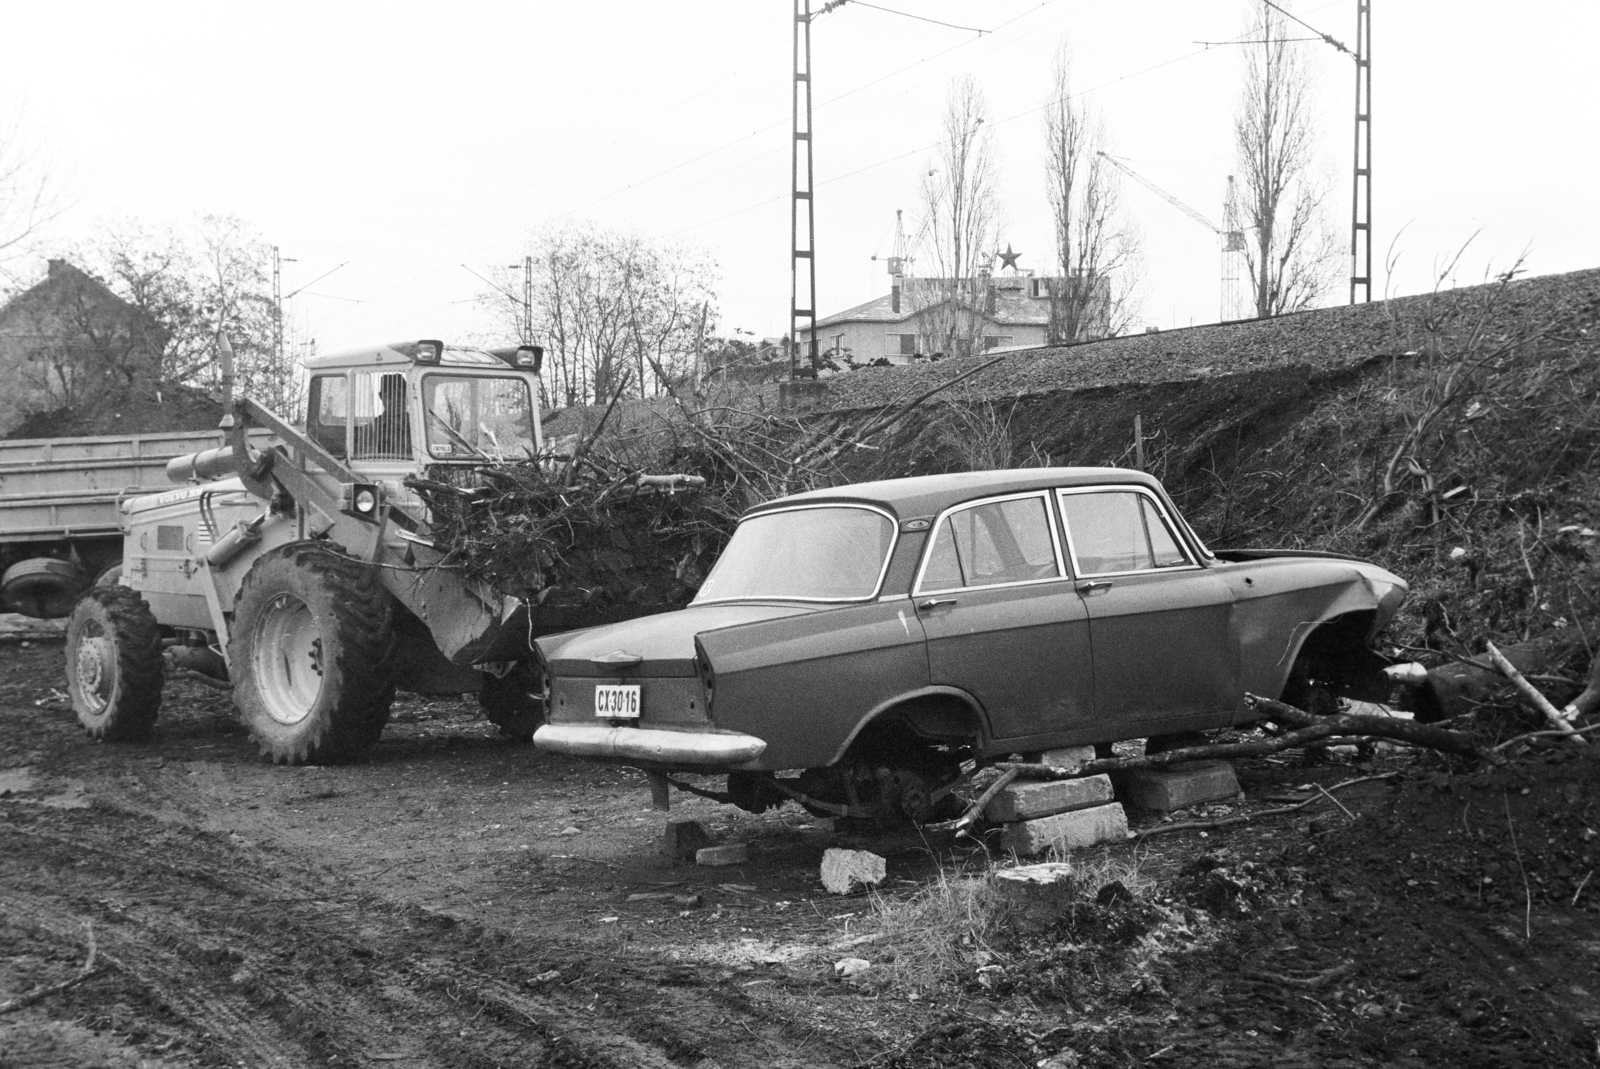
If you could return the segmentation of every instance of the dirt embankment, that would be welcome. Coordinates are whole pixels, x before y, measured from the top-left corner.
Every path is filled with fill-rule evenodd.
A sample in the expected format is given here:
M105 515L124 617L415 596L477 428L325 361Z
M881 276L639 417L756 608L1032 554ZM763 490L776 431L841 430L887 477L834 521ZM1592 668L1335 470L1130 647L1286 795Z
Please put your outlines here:
M907 418L891 450L893 474L1037 464L1137 465L1136 425L1141 433L1144 468L1161 477L1191 522L1213 547L1278 546L1351 552L1375 560L1412 581L1413 596L1396 635L1410 644L1465 649L1487 636L1502 641L1564 630L1592 650L1599 639L1600 479L1591 469L1600 447L1600 269L1307 313L1272 321L1202 327L1015 356L956 385ZM898 371L868 370L828 382L829 406L810 417L846 434L891 397L911 397L982 363L972 358ZM876 475L885 464L876 454L860 463Z

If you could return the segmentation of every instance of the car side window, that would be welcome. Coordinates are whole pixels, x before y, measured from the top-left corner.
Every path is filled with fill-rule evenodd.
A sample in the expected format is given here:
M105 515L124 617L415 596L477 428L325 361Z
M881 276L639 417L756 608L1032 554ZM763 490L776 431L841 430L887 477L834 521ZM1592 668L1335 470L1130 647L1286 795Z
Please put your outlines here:
M1150 539L1155 568L1165 568L1183 566L1191 562L1158 510L1148 498L1140 495L1139 499L1146 531Z
M938 527L920 588L934 590L997 585L1060 577L1061 573L1043 497L1026 497L980 504L951 513Z
M1185 566L1191 562L1159 511L1145 496L1133 491L1103 491L1088 493L1062 494L1061 502L1070 542L1078 572L1083 575L1122 573Z

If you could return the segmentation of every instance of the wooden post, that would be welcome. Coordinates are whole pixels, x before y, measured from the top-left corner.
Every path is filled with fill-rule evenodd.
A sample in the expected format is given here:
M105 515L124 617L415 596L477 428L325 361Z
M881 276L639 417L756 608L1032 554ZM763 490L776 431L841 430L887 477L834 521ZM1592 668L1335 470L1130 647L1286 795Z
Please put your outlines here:
M1142 415L1136 414L1134 423L1135 445L1135 467L1141 471L1146 470L1146 464L1144 448L1144 438L1142 430Z

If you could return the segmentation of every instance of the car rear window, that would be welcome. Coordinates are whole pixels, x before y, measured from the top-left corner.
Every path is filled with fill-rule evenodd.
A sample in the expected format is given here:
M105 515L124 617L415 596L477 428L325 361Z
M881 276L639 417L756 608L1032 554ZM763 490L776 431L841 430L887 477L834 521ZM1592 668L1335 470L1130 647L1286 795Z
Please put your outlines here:
M854 506L826 506L781 510L744 519L696 595L694 602L769 598L826 601L865 599L875 595L894 539L895 525L885 513Z

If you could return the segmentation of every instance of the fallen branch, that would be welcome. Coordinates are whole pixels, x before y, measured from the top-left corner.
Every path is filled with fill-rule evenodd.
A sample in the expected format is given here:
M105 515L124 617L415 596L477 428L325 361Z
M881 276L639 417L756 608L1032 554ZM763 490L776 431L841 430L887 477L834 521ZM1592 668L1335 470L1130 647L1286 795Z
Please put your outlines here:
M928 826L929 831L963 831L975 824L991 800L1005 787L1018 777L1020 773L1017 767L1007 767L1001 774L971 805L962 816L954 820Z
M1317 717L1282 702L1247 693L1245 699L1247 705L1271 719L1298 726L1300 730L1279 737L1286 740L1316 730L1315 738L1349 734L1396 739L1444 752L1501 763L1491 752L1483 749L1471 735L1396 717L1370 714L1347 713L1326 717Z
M1536 739L1555 737L1568 738L1571 734L1584 735L1600 730L1600 724L1596 724L1580 729L1557 730L1553 729L1530 732L1516 736L1494 746L1492 752L1499 753L1517 744Z
M1326 789L1319 787L1322 794L1312 796L1297 803L1251 813L1242 813L1209 820L1198 820L1158 825L1138 830L1131 837L1136 840L1159 834L1190 830L1212 830L1299 811L1326 798L1340 804L1328 793L1365 782L1397 778L1398 772L1360 777L1342 782Z
M5 1002L0 1002L0 1014L21 1009L51 995L65 991L78 984L96 972L97 946L91 922L85 922L88 946L86 960L76 975L69 979L55 984L41 986Z
M1520 693L1541 713L1554 729L1566 735L1577 745L1588 745L1587 740L1583 738L1561 714L1522 674L1501 652L1493 643L1488 642L1485 647L1497 669L1510 680Z

